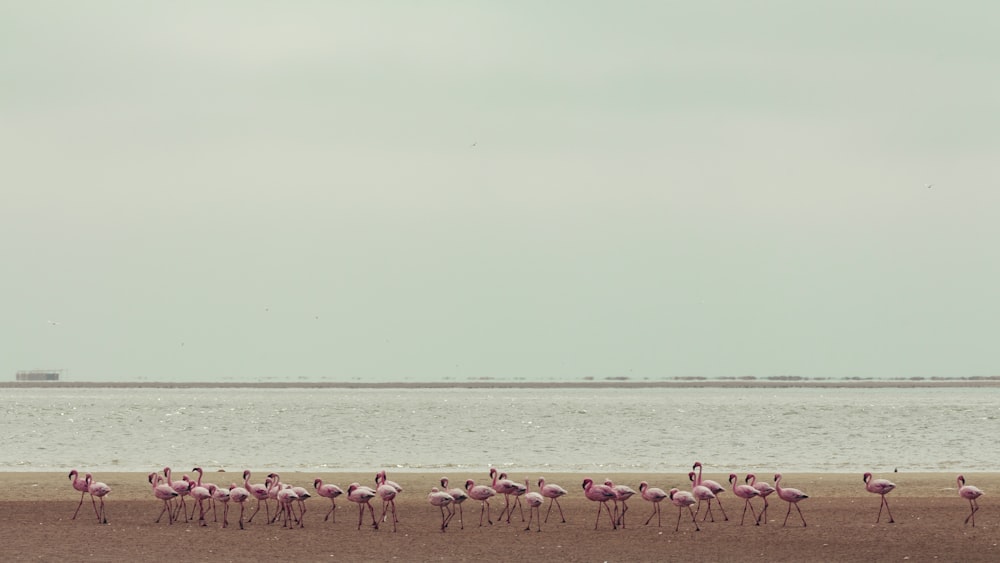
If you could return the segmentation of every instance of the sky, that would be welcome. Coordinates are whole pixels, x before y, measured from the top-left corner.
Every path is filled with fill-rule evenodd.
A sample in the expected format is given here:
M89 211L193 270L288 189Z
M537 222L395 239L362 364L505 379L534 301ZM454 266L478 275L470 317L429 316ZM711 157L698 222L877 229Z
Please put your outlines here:
M1000 41L1000 4L989 1L475 2L42 1L0 3L0 381L26 369L62 369L65 381L335 381L658 379L682 377L968 377L1000 375L995 332L1000 312Z

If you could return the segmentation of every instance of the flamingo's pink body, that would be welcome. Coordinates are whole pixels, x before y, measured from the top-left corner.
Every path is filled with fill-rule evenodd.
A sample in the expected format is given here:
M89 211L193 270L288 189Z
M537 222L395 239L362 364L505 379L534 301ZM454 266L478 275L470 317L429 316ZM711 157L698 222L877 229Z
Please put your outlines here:
M165 483L161 483L162 477L157 473L153 472L148 475L148 479L151 484L153 493L156 498L164 502L164 507L155 522L159 522L164 512L168 513L168 523L172 525L173 519L173 513L170 504L171 500L178 496L178 493L171 487Z
M715 501L722 512L725 521L728 521L728 517L724 509L718 496L727 490L718 483L712 480L702 479L702 466L701 462L696 461L692 468L697 470L695 485L699 485L707 487L715 496ZM711 513L711 501L708 502L709 515Z
M779 497L789 503L788 512L786 512L786 517L782 525L785 526L793 504L798 511L804 527L807 525L801 512L801 510L798 506L799 501L809 498L808 495L797 489L781 487L780 482L782 476L780 473L774 475L775 486L774 486Z
M505 473L498 473L496 468L491 468L489 474L492 479L492 487L496 493L504 495L505 499L504 509L498 518L498 521L502 520L506 512L507 516L507 523L510 523L511 509L509 499L510 495L515 495L516 504L519 506L519 497L518 493L522 487L517 483L508 479ZM523 520L523 511L521 515Z
M562 523L566 523L564 515L559 502L559 497L567 495L567 491L562 487L556 484L547 484L544 478L539 478L537 484L539 488L539 491L542 496L550 499L549 506L547 510L545 521L546 523L553 504L555 504L559 509L560 515L562 519Z
M595 521L595 531L598 526L602 509L606 509L614 530L617 529L617 524L612 514L611 509L606 502L615 500L616 496L612 488L602 484L595 484L592 479L587 478L582 482L582 487L588 500L594 501L599 503L597 517Z
M181 481L172 481L170 467L164 467L163 472L167 485L171 487L178 494L179 504L176 510L184 510L185 522L189 522L186 506L186 498L190 492L191 484L185 475ZM177 520L176 513L173 520Z
M441 524L440 528L442 532L445 532L449 521L453 513L450 508L446 512L445 508L449 506L455 499L447 492L439 490L437 487L433 487L431 491L428 495L428 502L433 506L438 507L441 513Z
M958 492L961 498L968 500L970 504L970 513L965 520L965 524L969 524L970 518L974 527L975 525L974 513L979 510L977 499L984 494L982 490L974 486L968 485L965 484L965 479L963 475L958 475L957 480L958 488L959 486Z
M525 531L530 531L530 526L533 516L537 518L537 522L536 527L538 532L540 532L541 517L540 516L540 507L544 502L544 497L538 492L531 492L529 482L526 478L525 483L525 500L529 507L529 520Z
M690 507L697 502L693 493L685 491L681 491L676 488L672 488L668 494L671 503L678 507L678 519L675 527L675 531L679 531L679 524L682 514L683 508L687 507L694 523L697 531L700 531L695 515L695 511Z
M251 484L249 480L252 472L248 469L243 472L244 482L243 488L254 498L258 500L254 511L246 520L249 524L257 513L263 502L265 509L265 515L268 521L270 521L268 500L269 498L269 484ZM241 516L243 511L241 504Z
M383 508L381 521L385 522L387 516L387 512L391 509L393 528L393 532L396 532L397 517L396 508L394 500L398 492L402 490L398 485L387 481L385 470L378 472L376 476L376 492L383 502Z
M701 504L704 500L707 504L707 510L705 515L703 521L710 516L714 523L714 515L711 509L711 501L716 499L715 494L707 486L698 484L696 475L693 471L688 474L689 479L692 484L692 489L691 494L697 500L698 507L694 514L699 513Z
M372 520L372 527L378 530L378 524L374 516L374 510L370 503L371 500L377 496L377 492L369 487L359 485L358 483L352 483L347 490L347 496L348 500L359 505L359 512L358 529L360 530L366 505L370 512Z
M450 495L453 499L448 506L450 512L449 521L454 516L456 506L460 519L460 529L464 529L464 525L462 507L462 503L469 498L469 496L466 491L460 488L448 488L449 482L447 477L442 477L440 482L442 489Z
M97 482L93 481L93 477L90 473L86 473L85 478L88 487L88 491L91 496L97 518L99 523L107 524L105 509L104 497L111 492L110 487L102 482ZM98 510L94 497L100 498L100 509Z
M195 484L190 490L190 496L194 499L196 504L195 508L199 509L199 523L203 526L207 526L205 519L205 509L204 505L205 501L211 501L212 497L211 491L207 487Z
M873 479L872 473L865 472L863 478L866 490L871 493L881 495L881 500L880 507L876 523L880 522L881 512L884 506L890 517L889 523L894 523L894 521L885 495L892 491L897 485L885 479Z
M231 484L229 488L229 498L240 505L240 514L239 523L240 529L244 529L244 519L245 503L248 499L252 498L252 494L244 487L239 487L235 484ZM226 515L228 512L228 505L226 505ZM224 518L224 528L226 523Z
M749 508L755 520L755 525L759 525L757 519L757 515L750 501L754 497L759 496L759 491L752 486L747 484L739 484L737 474L731 473L729 477L729 481L732 487L733 492L737 497L745 500L744 509L741 518L741 526L743 525L747 508Z
M470 498L481 502L481 510L480 527L482 524L482 518L484 513L486 514L488 523L492 526L489 504L489 498L496 495L496 491L490 487L483 485L476 485L472 479L468 479L465 484L465 488Z
M343 494L343 490L336 485L332 484L324 484L322 480L318 478L314 480L314 487L318 494L322 497L331 499L331 508L325 516L324 521L327 521L332 514L334 517L334 523L335 521L335 514L336 504L335 499L339 496Z
M661 524L660 515L660 503L665 499L669 498L669 495L662 489L654 487L650 487L646 481L642 481L639 485L640 493L641 497L645 500L653 503L653 511L645 523L647 526L655 514L658 519L658 528Z
M756 489L763 502L763 507L757 518L758 525L760 524L762 519L765 525L767 522L767 511L769 504L766 497L775 492L775 490L769 483L762 481L758 482L755 475L751 473L745 477L745 482Z
M615 494L614 506L615 508L616 521L619 526L625 528L625 514L628 509L627 504L627 500L636 494L634 490L625 485L616 485L610 480L606 480L604 484L612 489ZM621 502L621 510L619 514L618 503Z
M213 520L217 522L216 505L217 502L221 502L224 507L224 521L222 527L224 528L228 526L228 503L230 499L230 493L229 489L218 487L212 483L207 486L212 496Z
M89 491L85 478L80 478L79 473L77 469L73 469L69 472L68 477L71 481L72 487L77 491L81 493L81 496L76 511L71 519L75 520L82 505L85 496Z
M193 473L198 473L198 478L192 487L204 487L209 493L209 498L207 499L209 503L209 508L213 510L213 516L215 513L214 498L210 495L213 488L218 489L211 483L203 483L203 469L200 467L194 467L192 470ZM207 513L207 508L203 510ZM193 491L191 496L194 496ZM200 506L203 503L199 502ZM193 511L192 516L193 518Z

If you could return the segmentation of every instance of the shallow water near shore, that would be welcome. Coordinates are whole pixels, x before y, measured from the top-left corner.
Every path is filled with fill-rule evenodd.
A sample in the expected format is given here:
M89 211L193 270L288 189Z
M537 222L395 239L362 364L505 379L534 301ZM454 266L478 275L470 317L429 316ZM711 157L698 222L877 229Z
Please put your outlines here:
M477 470L491 465L533 471L685 472L695 458L726 470L839 472L869 469L880 471L990 471L997 466L992 452L1000 427L1000 389L989 387L899 388L693 388L510 389L437 388L433 389L253 388L23 388L4 389L0 403L6 436L0 471L60 471L75 465L98 471L150 471L171 464L202 464L207 470L263 467L289 471L362 471L385 467L396 471Z

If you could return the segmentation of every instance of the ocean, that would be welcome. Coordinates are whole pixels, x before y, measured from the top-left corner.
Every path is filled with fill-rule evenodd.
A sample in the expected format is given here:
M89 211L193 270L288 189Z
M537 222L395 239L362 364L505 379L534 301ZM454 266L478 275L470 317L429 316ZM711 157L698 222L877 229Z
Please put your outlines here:
M480 472L491 465L516 472L686 472L697 459L710 471L807 472L914 471L976 472L997 470L1000 429L1000 387L883 388L710 388L377 388L30 388L0 389L3 426L0 471L155 471L167 466L201 466L207 469L337 472L388 469L395 471Z

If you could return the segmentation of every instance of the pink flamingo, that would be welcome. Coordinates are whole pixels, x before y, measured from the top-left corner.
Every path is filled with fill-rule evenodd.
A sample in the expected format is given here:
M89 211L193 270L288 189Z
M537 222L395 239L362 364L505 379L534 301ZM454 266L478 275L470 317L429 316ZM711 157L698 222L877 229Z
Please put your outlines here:
M391 508L391 512L393 519L393 532L396 532L396 527L397 519L396 508L394 500L398 492L397 487L387 483L384 471L380 471L376 476L376 492L383 502L383 509L381 519L382 523L386 521L387 510Z
M216 507L216 503L221 502L224 507L224 520L222 528L226 528L228 525L228 503L230 499L230 493L229 489L219 487L214 484L210 484L207 486L212 496L213 521L217 522Z
M262 502L265 508L265 515L268 521L270 521L268 499L269 499L268 484L251 484L249 480L252 472L248 469L243 472L244 482L244 489L253 497L257 499L256 509L254 511L246 521L249 523L258 512ZM241 515L243 510L241 506Z
M168 523L172 525L173 519L173 512L170 507L170 501L179 495L172 487L164 483L160 484L162 478L158 473L154 472L148 475L148 479L152 486L153 493L156 498L163 501L164 507L155 522L159 522L164 512L168 513Z
M692 483L692 495L697 501L698 507L694 514L700 513L700 506L702 501L707 502L707 511L703 519L703 521L710 516L714 523L714 515L711 509L711 501L716 499L715 494L706 486L697 484L697 478L695 472L691 471L688 475L689 479Z
M489 498L495 495L496 491L490 487L483 485L476 485L472 479L468 479L465 484L465 488L470 498L481 502L481 511L480 526L482 526L482 518L485 512L488 522L491 526L493 523L490 516Z
M652 487L645 481L641 481L639 486L641 497L645 500L653 503L653 511L647 520L644 525L648 525L654 515L656 515L658 519L658 528L661 524L660 515L660 502L668 497L668 494L663 489Z
M212 496L211 492L208 487L196 483L191 488L189 493L195 501L195 506L199 511L199 519L198 521L201 526L207 526L205 518L205 510L204 505L205 501L211 502Z
M194 467L192 470L193 473L197 473L198 475L197 479L192 487L203 487L211 493L208 499L209 506L213 511L213 516L215 513L214 500L215 499L211 497L212 483L203 483L203 469L200 467ZM193 518L193 511L192 509L191 517Z
M462 509L462 503L469 498L469 497L466 491L460 488L448 488L449 482L448 477L442 477L440 481L442 489L450 495L453 499L449 505L450 514L449 521L454 515L456 506L460 519L460 529L464 529L464 525Z
M736 496L745 500L744 510L741 519L740 525L743 526L746 510L749 508L755 520L755 525L759 525L755 511L750 501L754 497L759 496L758 490L747 484L739 484L737 474L731 473L729 477L729 481L732 487L733 492Z
M428 501L433 506L439 507L441 514L441 532L445 532L449 521L453 513L449 507L447 513L444 508L448 506L455 500L448 492L440 491L437 487L433 487L431 491L428 495Z
M360 530L364 512L365 506L367 506L371 514L372 520L372 525L374 529L378 530L378 524L374 516L374 510L370 503L371 499L377 496L377 492L369 487L359 485L358 483L352 483L349 487L347 493L347 497L349 501L359 504L359 511L358 530Z
M592 479L586 478L582 484L586 498L592 501L599 502L597 517L595 524L595 530L597 529L602 511L602 507L607 510L608 515L614 529L617 529L617 524L611 512L611 508L607 504L608 501L615 500L616 496L614 492L609 486L594 484Z
M86 473L85 477L85 481L88 486L88 491L91 496L98 522L104 524L108 523L106 518L105 509L104 497L111 492L110 487L102 482L94 482L93 477L90 473ZM100 510L98 511L94 497L100 498Z
M718 498L718 495L726 491L719 483L712 480L702 480L702 466L701 462L696 461L691 469L697 469L697 476L696 485L706 486L715 496L716 494L715 500L724 516L724 520L728 522L728 517L721 503L721 499ZM711 508L711 501L709 501L709 511Z
M766 497L775 492L775 490L769 483L762 481L758 482L755 475L751 473L746 475L745 482L757 490L763 501L763 507L757 518L758 525L760 524L762 519L764 524L768 523L766 515L769 504Z
M549 506L547 510L545 521L546 523L553 504L555 504L559 509L560 515L562 519L562 523L566 523L564 515L559 502L559 497L564 496L568 494L566 490L557 484L547 484L544 478L539 478L537 484L539 488L539 491L542 496L550 499Z
M679 524L682 514L683 508L687 507L694 523L696 527L696 531L700 531L694 512L691 508L697 501L692 493L685 491L681 491L676 488L672 488L668 495L671 503L678 507L678 519L675 528L675 532L679 530Z
M782 526L784 527L786 523L792 507L794 505L798 512L805 528L806 523L797 502L810 497L799 490L791 488L784 488L780 486L780 480L782 476L779 472L774 477L775 482L774 486L779 497L789 503L789 508Z
M530 531L530 526L533 515L537 517L536 527L538 532L541 531L540 526L541 522L540 507L544 502L544 497L538 492L531 492L529 489L529 482L526 478L525 483L525 500L529 507L529 519L525 531Z
M282 484L276 480L275 482L278 486L280 490L277 491L276 498L283 513L284 513L283 526L290 529L294 527L295 520L293 504L299 500L297 495L290 485ZM300 518L299 523L299 527L304 527Z
M298 506L300 511L298 519L300 528L304 527L304 515L306 511L305 501L312 496L304 487L296 486L292 486L292 491L296 496L296 503Z
M958 475L957 480L958 488L959 486L958 492L961 497L968 500L970 504L970 513L965 520L965 524L968 524L971 518L973 527L975 527L974 513L979 510L977 499L984 494L982 490L974 486L968 485L965 484L965 479L963 475Z
M314 480L314 488L321 497L328 498L331 500L332 507L325 516L324 521L327 521L332 513L335 523L335 514L336 504L335 499L343 493L342 489L333 484L324 484L321 479L318 478Z
M527 493L528 489L520 484L521 483L514 482L514 489L511 495L516 499L508 514L508 518L507 522L509 523L514 506L518 508L523 522L524 522L523 515L523 507L520 501L521 497ZM501 481L508 480L506 473L500 473Z
M873 479L871 472L865 472L863 478L866 490L871 493L881 495L881 500L879 512L877 519L878 524L883 506L886 508L890 518L889 523L894 523L885 495L892 491L897 485L885 479Z
M507 514L507 523L510 523L510 518L511 514L510 509L509 496L516 493L519 489L520 485L506 478L506 474L497 472L496 468L490 468L489 475L493 479L492 488L499 494L504 495L505 499L504 509L498 519L498 521L502 519L505 513ZM523 510L522 512L522 522L523 520Z
M71 481L72 486L76 491L81 492L80 500L78 506L71 519L75 520L82 505L85 496L89 491L88 486L85 479L79 478L79 474L77 469L72 469L68 476Z
M239 525L241 530L244 529L244 518L245 502L253 495L244 487L238 487L235 483L230 485L229 490L229 498L240 505L240 512ZM228 503L226 506L226 515L228 512Z
M163 470L167 485L174 489L178 493L179 503L176 510L184 510L185 522L189 521L186 509L186 504L185 497L189 495L191 484L186 478L176 482L172 481L171 476L171 468L166 466ZM178 520L176 514L174 514L174 520Z
M636 494L634 490L627 486L623 485L616 485L610 480L606 480L604 484L612 489L615 494L614 507L615 507L616 521L621 528L625 528L625 523L624 518L627 511L627 500ZM621 502L622 507L620 515L618 512L618 503Z

